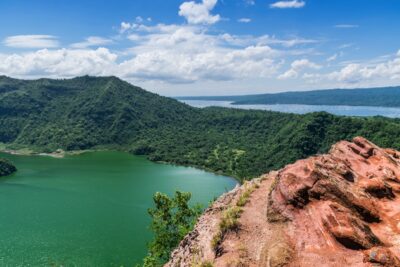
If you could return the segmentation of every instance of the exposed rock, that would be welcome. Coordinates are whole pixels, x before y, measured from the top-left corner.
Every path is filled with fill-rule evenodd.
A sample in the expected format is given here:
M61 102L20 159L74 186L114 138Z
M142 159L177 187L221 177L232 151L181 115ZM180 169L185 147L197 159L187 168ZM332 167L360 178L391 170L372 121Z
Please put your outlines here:
M257 183L257 188L252 193L248 202L243 208L239 222L239 230L230 232L225 235L221 244L222 252L215 254L211 247L211 239L218 231L219 221L223 210L236 204L237 200L244 191L245 187L239 187L221 197L201 217L194 231L183 240L181 244L172 254L172 260L165 266L199 266L205 262L212 262L214 266L387 266L400 266L400 152L390 149L382 149L361 137L357 137L352 142L342 141L333 146L328 154L312 157L287 166L278 172L273 172L251 183Z
M16 167L10 162L8 160L4 159L0 159L0 177L2 176L6 176L11 174L17 171Z

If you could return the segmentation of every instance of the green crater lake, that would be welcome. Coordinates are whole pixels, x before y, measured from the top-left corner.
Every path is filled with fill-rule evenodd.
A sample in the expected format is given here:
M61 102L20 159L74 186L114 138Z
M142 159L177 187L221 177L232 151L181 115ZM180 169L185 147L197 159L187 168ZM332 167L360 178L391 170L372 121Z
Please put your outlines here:
M152 196L157 191L164 192L170 195L179 190L192 192L192 202L206 205L215 197L234 187L236 183L233 179L216 175L192 168L153 163L142 157L134 156L127 153L106 151L108 152L90 152L60 159L43 156L23 156L0 154L1 157L10 159L18 168L18 172L11 176L0 179L0 266L133 266L145 256L147 242L152 238L148 227L150 220L146 210L153 205Z

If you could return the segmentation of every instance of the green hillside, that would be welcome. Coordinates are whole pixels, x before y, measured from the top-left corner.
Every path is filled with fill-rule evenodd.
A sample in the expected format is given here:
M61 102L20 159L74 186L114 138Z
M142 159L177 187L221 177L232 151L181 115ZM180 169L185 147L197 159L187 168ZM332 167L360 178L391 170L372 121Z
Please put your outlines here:
M251 178L270 170L279 168L297 159L325 151L336 141L361 135L382 146L400 149L400 120L383 118L362 118L340 117L324 113L315 113L304 115L299 115L262 111L253 111L219 108L197 109L181 103L175 100L153 94L114 77L90 77L86 76L67 80L56 80L44 79L29 81L0 77L0 141L12 148L28 148L42 152L53 151L57 149L72 150L103 148L126 150L139 155L145 155L152 160L193 166L240 178Z

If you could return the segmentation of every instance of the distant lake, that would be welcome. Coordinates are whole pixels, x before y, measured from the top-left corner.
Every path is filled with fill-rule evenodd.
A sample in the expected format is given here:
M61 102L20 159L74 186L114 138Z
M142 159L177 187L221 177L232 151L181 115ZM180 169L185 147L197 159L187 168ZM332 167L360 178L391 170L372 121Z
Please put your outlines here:
M156 164L143 158L126 153L110 152L93 152L59 159L43 156L23 156L0 154L0 157L8 158L17 165L18 171L12 176L0 178L0 266L91 266L95 267L110 266L134 266L145 256L147 243L152 238L148 228L150 220L146 210L152 206L152 196L157 191L173 194L177 190L192 192L193 203L199 202L206 206L212 199L233 188L237 183L232 179L191 168L162 164Z
M354 116L376 116L378 115L393 118L400 118L400 108L377 107L357 106L341 106L319 105L311 105L289 104L260 105L232 105L232 102L228 101L219 101L197 100L180 100L180 101L195 107L200 107L200 108L212 106L216 106L232 108L245 109L265 110L289 113L302 114L307 114L305 113L324 111L333 114L337 115Z

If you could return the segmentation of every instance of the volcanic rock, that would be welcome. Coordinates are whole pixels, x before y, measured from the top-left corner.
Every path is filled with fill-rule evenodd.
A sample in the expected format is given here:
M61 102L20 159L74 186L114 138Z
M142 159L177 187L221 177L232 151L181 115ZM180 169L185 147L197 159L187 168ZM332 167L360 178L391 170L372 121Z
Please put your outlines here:
M222 196L202 215L193 232L186 237L172 254L170 262L165 266L266 266L270 267L287 266L295 267L302 266L400 266L400 152L390 149L382 149L361 137L356 137L352 142L344 141L335 144L328 153L297 161L277 172L272 172L250 182ZM242 208L237 230L224 232L217 253L212 245L212 239L220 230L220 222L225 210L238 204L238 200L251 188L251 194L247 202Z

